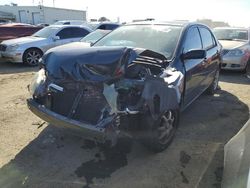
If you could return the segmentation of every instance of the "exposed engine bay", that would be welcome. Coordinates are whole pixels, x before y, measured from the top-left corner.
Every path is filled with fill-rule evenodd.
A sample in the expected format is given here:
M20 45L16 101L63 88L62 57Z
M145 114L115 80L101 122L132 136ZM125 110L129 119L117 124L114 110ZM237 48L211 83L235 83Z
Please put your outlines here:
M140 120L146 117L151 119L148 124L158 120L161 115L170 109L178 109L180 104L182 89L182 84L184 77L182 73L172 68L168 68L169 62L166 57L160 54L149 50L124 47L93 47L71 52L60 50L55 51L51 50L46 53L41 64L42 69L38 73L30 88L34 101L48 109L69 119L88 124L105 129L106 135L106 139L115 144L117 135L124 131L128 131L137 128L142 130L147 129L150 125L141 124ZM132 118L132 124L127 122ZM133 121L136 117L137 121Z

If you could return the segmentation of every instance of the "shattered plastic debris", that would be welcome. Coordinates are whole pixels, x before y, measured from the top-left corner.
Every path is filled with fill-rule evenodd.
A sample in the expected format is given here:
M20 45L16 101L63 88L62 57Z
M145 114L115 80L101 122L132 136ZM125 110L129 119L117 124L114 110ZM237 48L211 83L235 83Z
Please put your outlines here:
M113 113L117 113L117 98L118 94L114 87L114 84L110 85L110 86L106 84L104 84L104 89L103 93L106 98L106 99L109 104L111 108L112 109L110 113L113 114Z

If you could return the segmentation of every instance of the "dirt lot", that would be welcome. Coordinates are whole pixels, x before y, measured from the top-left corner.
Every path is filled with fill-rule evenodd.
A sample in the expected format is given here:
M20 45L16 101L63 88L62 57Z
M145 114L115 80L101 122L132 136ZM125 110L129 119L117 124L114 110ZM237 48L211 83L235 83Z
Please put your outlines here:
M47 124L33 115L26 107L26 100L29 96L26 88L30 81L36 69L19 65L0 63L0 162L0 188L9 187L13 188L20 187L51 187L60 188L67 187L81 188L86 187L144 188L219 188L223 169L223 146L244 124L249 117L250 95L250 81L239 73L223 72L220 81L221 90L214 96L203 95L182 114L181 122L176 137L170 147L162 153L154 154L136 142L128 142L112 150L106 150L69 133Z

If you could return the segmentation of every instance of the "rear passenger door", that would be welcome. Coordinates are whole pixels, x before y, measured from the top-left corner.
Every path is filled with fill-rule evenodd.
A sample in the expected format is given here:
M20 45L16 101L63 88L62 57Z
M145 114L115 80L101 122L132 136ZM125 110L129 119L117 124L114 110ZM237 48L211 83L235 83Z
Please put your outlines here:
M83 28L72 27L69 27L65 28L60 31L56 34L57 37L58 35L60 39L56 41L57 44L55 45L61 45L66 44L71 42L75 42L78 41L85 36L90 33L89 31Z
M216 41L213 35L209 29L205 27L201 26L199 26L199 30L201 37L202 41L203 49L206 50L206 59L205 59L203 64L202 65L202 72L203 76L202 84L203 90L210 86L211 83L213 82L216 71L217 69L218 71L219 61L219 53Z
M185 87L185 93L183 101L184 106L186 106L189 104L202 92L201 83L203 79L202 70L202 64L204 60L205 59L189 59L183 61L186 72L185 81L186 82ZM184 54L192 50L201 50L202 48L202 44L198 27L194 26L190 28L189 28L186 34L183 51L183 55Z

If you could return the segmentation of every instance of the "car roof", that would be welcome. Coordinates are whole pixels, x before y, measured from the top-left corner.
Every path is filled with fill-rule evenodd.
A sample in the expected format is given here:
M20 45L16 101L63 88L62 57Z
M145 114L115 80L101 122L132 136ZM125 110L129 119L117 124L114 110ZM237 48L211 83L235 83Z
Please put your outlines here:
M46 26L49 27L63 28L74 27L83 28L88 30L91 31L92 31L90 28L84 25L49 25L51 26Z
M178 22L174 22L160 21L138 21L140 22L135 22L124 24L127 25L174 25L179 26L183 26L187 23Z
M250 28L244 27L217 27L213 29L240 29L238 30L242 29L246 30L250 30Z
M183 21L181 20L179 21L144 21L134 22L126 24L124 25L168 25L175 26L184 27L188 27L194 25L198 25L207 27L209 27L201 23L195 22L191 22L183 20Z

